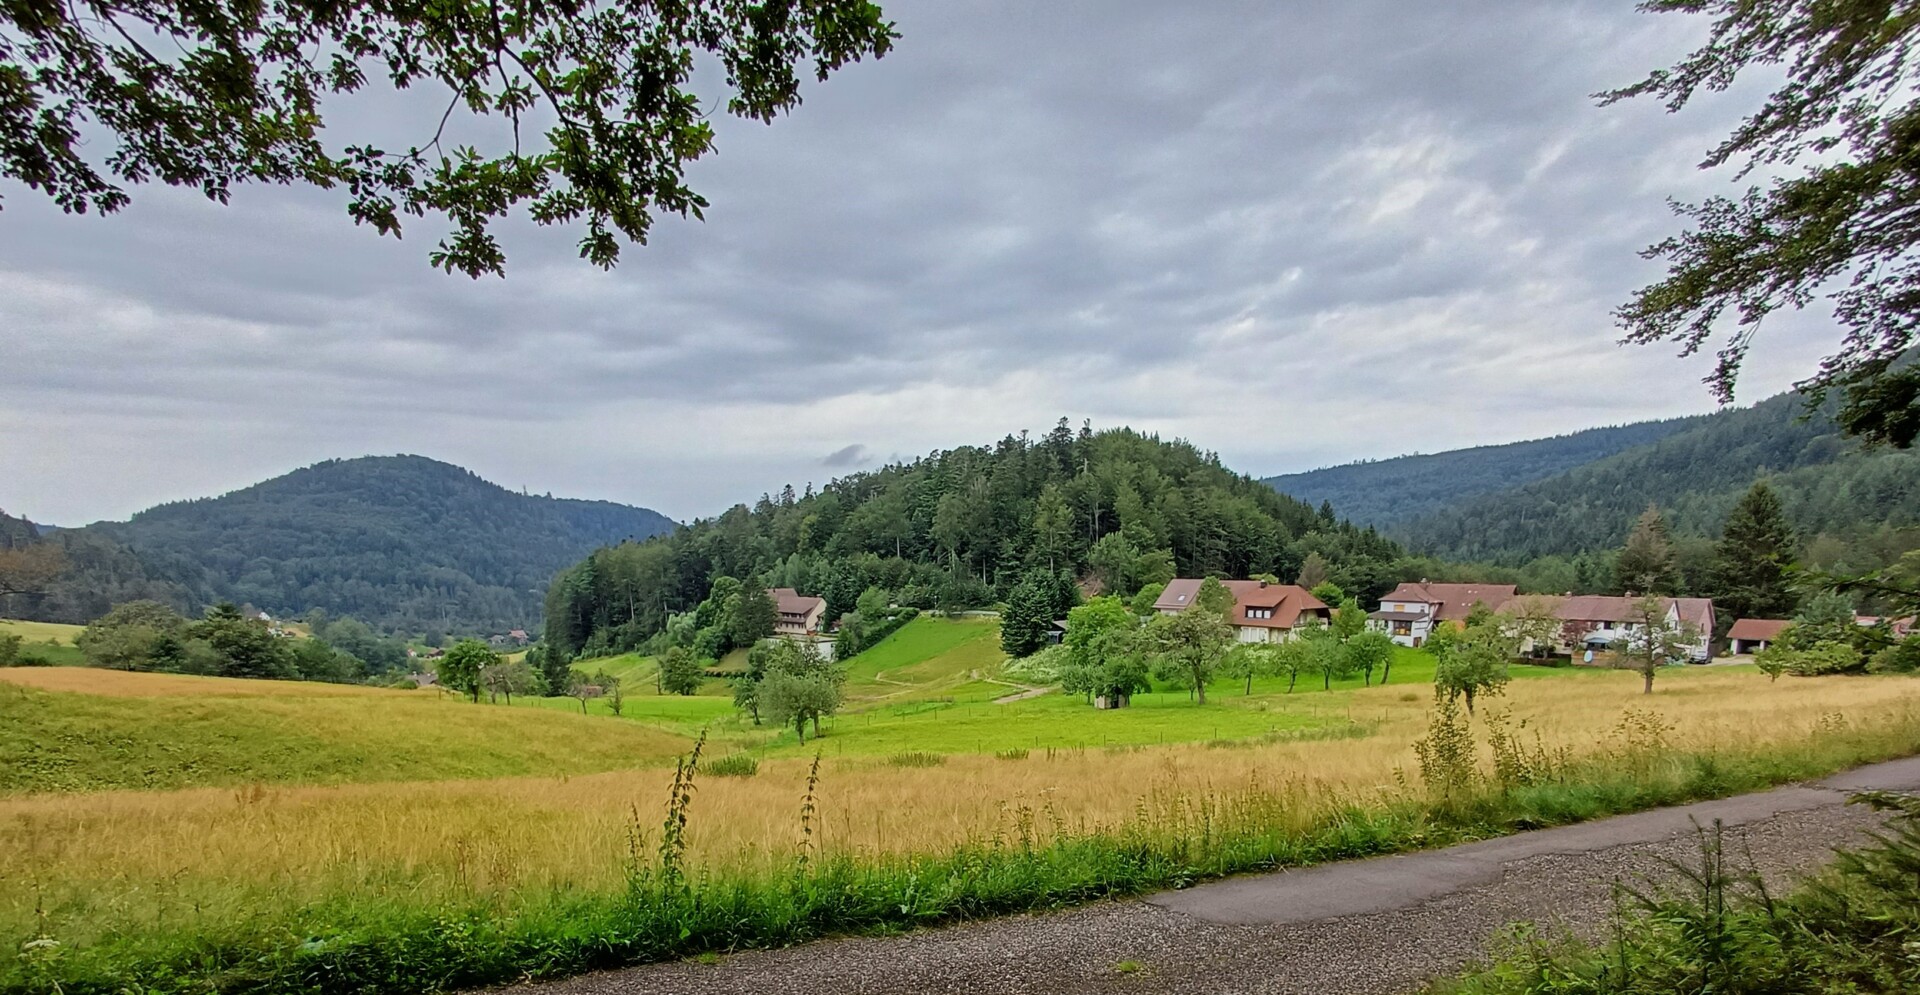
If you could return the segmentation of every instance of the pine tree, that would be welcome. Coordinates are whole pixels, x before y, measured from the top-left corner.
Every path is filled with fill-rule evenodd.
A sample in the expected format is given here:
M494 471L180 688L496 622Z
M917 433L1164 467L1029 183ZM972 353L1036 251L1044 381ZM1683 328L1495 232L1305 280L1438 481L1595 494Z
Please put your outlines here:
M1002 617L1002 647L1009 656L1017 658L1028 656L1045 646L1047 632L1053 619L1053 598L1050 581L1030 576L1013 589Z
M1764 480L1756 482L1729 513L1717 551L1718 596L1727 619L1750 618L1788 618L1797 607L1797 598L1786 581L1786 569L1791 560L1794 536L1778 496Z
M1617 558L1615 566L1615 589L1622 593L1671 595L1677 587L1677 574L1670 530L1664 518L1656 507L1649 505L1639 518Z

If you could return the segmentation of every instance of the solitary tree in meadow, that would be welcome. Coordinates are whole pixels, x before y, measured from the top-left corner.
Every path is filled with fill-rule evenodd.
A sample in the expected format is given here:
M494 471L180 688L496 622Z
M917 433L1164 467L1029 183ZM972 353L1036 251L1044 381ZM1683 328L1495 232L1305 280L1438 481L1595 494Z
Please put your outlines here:
M1155 670L1162 679L1194 690L1199 704L1206 704L1206 685L1233 641L1233 633L1223 613L1210 609L1197 593L1193 606L1176 614L1151 618L1142 629L1141 638L1155 662ZM1207 590L1203 583L1201 595Z
M659 689L662 693L689 696L697 693L705 677L704 671L700 661L690 649L673 645L662 652L657 660Z
M470 695L476 705L482 688L481 674L486 668L496 665L500 658L485 642L470 638L461 641L448 650L436 661L435 668L438 681L442 686Z
M1464 698L1469 714L1474 711L1476 699L1482 695L1499 694L1510 679L1508 668L1516 646L1495 624L1470 628L1436 646L1432 640L1427 644L1436 654L1436 689L1439 694L1451 698Z
M1651 694L1658 667L1684 660L1691 646L1702 636L1692 624L1672 618L1667 600L1653 595L1645 595L1634 602L1628 614L1629 631L1609 647L1616 655L1622 666L1640 673L1644 679L1643 693Z
M1231 648L1223 658L1219 667L1219 673L1226 678L1245 681L1245 694L1251 695L1251 686L1255 677L1270 674L1271 658L1270 646L1266 644L1240 644Z
M792 724L801 743L805 742L807 725L811 723L817 736L821 717L835 713L841 702L841 692L837 683L826 673L793 673L785 671L774 671L761 681L758 693L761 708L775 724Z
M209 608L202 619L191 626L188 632L211 646L215 652L219 676L275 679L294 677L293 664L287 641L269 631L265 621L247 617L232 603L224 602Z
M1382 685L1387 682L1387 671L1395 651L1395 645L1389 636L1377 630L1366 630L1347 640L1345 651L1349 658L1349 671L1362 671L1367 686L1371 686L1371 678L1376 668L1381 671Z
M1323 690L1330 691L1332 681L1348 676L1353 661L1336 631L1330 626L1311 625L1301 629L1296 639L1305 643L1308 648L1308 662L1313 672L1321 673L1323 679Z

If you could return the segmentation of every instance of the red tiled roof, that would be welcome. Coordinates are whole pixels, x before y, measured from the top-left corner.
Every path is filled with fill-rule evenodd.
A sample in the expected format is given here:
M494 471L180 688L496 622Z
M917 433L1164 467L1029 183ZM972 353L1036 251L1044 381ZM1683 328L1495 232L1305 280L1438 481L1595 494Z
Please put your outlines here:
M1325 612L1329 607L1300 586L1288 584L1275 584L1254 580L1222 580L1222 584L1234 596L1236 602L1229 621L1234 625L1260 628L1291 629L1302 613ZM1156 611L1177 612L1190 606L1201 584L1201 579L1180 578L1169 582L1154 606ZM1247 613L1250 608L1272 609L1272 618L1250 618Z
M1728 632L1728 638L1732 640L1753 641L1771 641L1777 637L1779 633L1792 624L1790 620L1743 618L1736 621Z
M1497 610L1516 596L1516 585L1509 585L1409 582L1403 583L1381 598L1382 602L1416 602L1439 606L1433 613L1437 620L1465 620L1477 602L1491 610Z

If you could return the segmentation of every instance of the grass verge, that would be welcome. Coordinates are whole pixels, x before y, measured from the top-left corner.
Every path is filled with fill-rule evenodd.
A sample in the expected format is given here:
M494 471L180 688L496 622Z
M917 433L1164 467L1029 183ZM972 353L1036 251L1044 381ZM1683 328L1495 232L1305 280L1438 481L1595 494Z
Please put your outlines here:
M1780 898L1770 894L1759 876L1726 851L1719 826L1703 832L1698 865L1680 868L1679 888L1622 891L1623 907L1615 916L1611 942L1601 946L1543 934L1527 923L1516 927L1495 963L1429 987L1429 995L1632 995L1662 993L1713 993L1717 995L1780 995L1784 993L1852 993L1856 995L1905 995L1920 988L1920 858L1920 799L1874 794L1858 799L1893 813L1888 829L1868 846L1841 853L1833 866Z

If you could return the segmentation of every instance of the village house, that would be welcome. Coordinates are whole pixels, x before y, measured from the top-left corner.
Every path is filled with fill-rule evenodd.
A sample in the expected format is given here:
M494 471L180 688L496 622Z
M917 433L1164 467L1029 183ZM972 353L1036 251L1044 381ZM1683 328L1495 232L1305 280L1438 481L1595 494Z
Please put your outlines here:
M1282 641L1290 637L1297 622L1305 615L1327 620L1332 610L1305 589L1292 584L1279 584L1258 580L1222 580L1222 584L1236 600L1228 621L1235 628L1237 641L1244 643L1265 643ZM1200 579L1179 578L1169 582L1154 605L1155 612L1165 615L1177 614L1190 606L1202 583Z
M1598 652L1638 630L1641 626L1633 621L1639 597L1599 595L1571 595L1563 599L1556 613L1563 622L1558 647L1579 659L1588 651ZM1714 626L1714 613L1711 600L1695 598L1661 598L1668 623L1689 625L1695 633L1695 639L1688 649L1688 656L1693 662L1704 663L1711 659L1709 643Z
M776 611L775 634L780 636L811 637L818 633L826 605L823 598L799 595L794 588L774 588L768 592L774 602Z
M1437 625L1444 622L1463 623L1477 604L1495 612L1516 596L1516 587L1512 585L1433 583L1424 580L1418 583L1403 583L1381 598L1379 609L1369 614L1369 626L1385 632L1398 644L1413 647L1422 645Z

